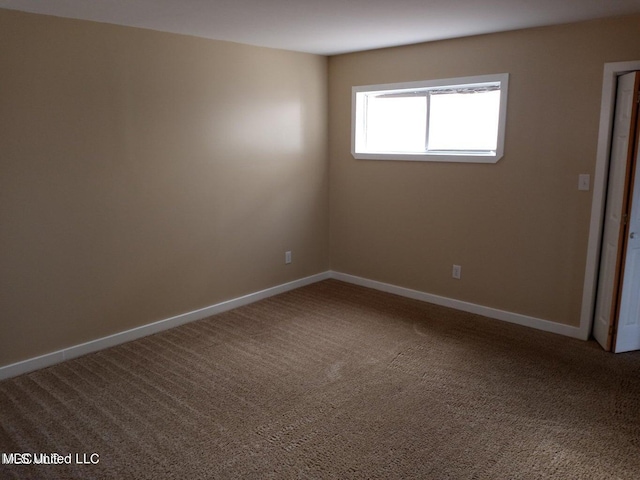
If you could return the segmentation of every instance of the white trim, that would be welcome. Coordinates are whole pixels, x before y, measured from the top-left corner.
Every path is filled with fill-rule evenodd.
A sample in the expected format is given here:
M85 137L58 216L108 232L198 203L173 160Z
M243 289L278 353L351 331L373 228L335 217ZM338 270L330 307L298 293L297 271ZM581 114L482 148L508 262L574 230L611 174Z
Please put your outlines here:
M608 177L609 158L611 143L611 134L615 103L616 84L617 76L631 71L640 70L640 61L606 63L604 67L603 82L596 163L593 186L593 195L586 262L580 325L580 338L586 340L591 334L594 315L602 234L602 230Z
M332 272L332 278L346 282L430 303L484 316L503 321L575 338L581 338L581 331L578 327L574 327L546 320L506 311L449 298L414 290L339 272Z
M121 332L105 337L5 366L0 367L0 380L10 378L54 365L58 363L134 340L236 308L253 303L266 298L331 278L353 284L410 298L488 317L528 327L576 338L582 338L582 329L537 318L431 294L335 271L327 271L210 306Z
M324 272L260 291L200 309L131 329L84 343L5 366L0 367L0 380L12 377L50 366L74 358L154 334L187 323L202 319L279 294L317 282L331 278L331 272Z

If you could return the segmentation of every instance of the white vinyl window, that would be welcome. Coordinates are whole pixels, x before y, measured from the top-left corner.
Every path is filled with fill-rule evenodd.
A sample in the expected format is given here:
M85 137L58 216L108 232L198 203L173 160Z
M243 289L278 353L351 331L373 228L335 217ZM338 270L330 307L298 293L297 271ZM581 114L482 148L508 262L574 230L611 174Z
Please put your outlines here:
M503 155L508 83L508 73L482 76L404 83L352 87L352 155L358 159L442 161L457 162L496 163Z

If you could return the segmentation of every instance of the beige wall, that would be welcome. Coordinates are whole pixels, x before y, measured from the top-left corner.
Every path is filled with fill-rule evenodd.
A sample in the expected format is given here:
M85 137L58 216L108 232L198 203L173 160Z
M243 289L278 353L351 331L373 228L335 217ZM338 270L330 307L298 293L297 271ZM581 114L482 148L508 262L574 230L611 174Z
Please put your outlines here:
M577 190L578 174L594 172L604 62L640 60L640 15L617 19L496 34L331 57L329 64L331 257L332 269L413 289L574 326L579 324L592 193ZM354 160L350 153L351 86L510 72L505 155L496 165L488 165ZM462 280L450 278L453 263L462 265Z
M5 365L328 270L327 58L143 30L0 10L0 365ZM293 250L294 263L284 266L284 250Z
M578 325L592 192L577 191L577 176L594 170L603 63L640 59L640 16L468 38L332 57L320 57L143 30L0 10L0 328L0 366L81 343L327 270L333 270L570 325ZM497 165L356 161L350 155L350 86L506 72L511 73L505 156ZM462 264L462 281L451 280L451 264ZM294 264L283 265L284 250L293 250Z

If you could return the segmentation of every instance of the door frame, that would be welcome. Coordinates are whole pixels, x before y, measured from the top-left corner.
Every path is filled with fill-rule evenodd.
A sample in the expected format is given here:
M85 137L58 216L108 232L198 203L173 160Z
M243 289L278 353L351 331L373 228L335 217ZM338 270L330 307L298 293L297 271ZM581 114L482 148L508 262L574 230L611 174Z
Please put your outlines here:
M603 82L597 153L593 184L593 193L586 262L581 315L579 332L582 339L587 340L591 334L594 319L601 245L608 177L609 164L616 93L617 77L622 74L634 71L640 70L640 60L637 61L606 63L604 67Z

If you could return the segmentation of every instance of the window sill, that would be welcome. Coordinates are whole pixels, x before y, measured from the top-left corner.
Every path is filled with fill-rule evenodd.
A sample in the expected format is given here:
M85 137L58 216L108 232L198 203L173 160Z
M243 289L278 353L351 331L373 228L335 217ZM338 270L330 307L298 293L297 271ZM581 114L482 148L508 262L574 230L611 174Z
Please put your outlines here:
M498 162L503 156L502 152L487 154L482 153L478 154L471 154L467 153L461 154L443 154L433 153L429 154L419 153L414 154L408 153L361 153L351 152L354 158L360 160L418 161L427 162L471 163L482 163L493 164Z

